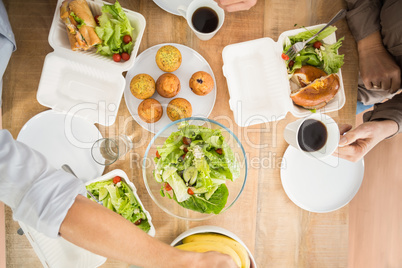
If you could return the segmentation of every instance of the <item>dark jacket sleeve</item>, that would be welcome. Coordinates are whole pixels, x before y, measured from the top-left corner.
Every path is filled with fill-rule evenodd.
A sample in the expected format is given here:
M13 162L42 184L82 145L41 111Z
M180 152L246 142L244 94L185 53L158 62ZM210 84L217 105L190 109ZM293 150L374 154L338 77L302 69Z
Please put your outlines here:
M402 133L402 93L395 95L392 99L387 101L383 103L376 104L373 111L369 111L364 114L363 117L364 122L370 121L383 120L391 120L395 121L398 125L398 133Z
M380 0L346 0L348 8L347 17L348 24L351 31L356 41L358 41L366 37L372 33L381 29L380 22L380 12L382 4Z

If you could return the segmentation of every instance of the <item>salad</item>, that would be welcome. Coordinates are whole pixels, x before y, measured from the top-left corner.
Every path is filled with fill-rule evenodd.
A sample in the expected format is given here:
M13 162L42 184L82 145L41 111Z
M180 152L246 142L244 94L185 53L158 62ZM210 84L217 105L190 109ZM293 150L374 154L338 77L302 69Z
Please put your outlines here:
M97 52L105 56L112 56L114 61L118 62L122 59L126 61L130 59L130 56L134 46L132 33L134 29L118 1L116 1L114 5L103 5L102 10L102 15L94 17L99 26L94 29L96 33L102 41L102 43L97 45Z
M318 32L321 28L304 31L293 36L286 37L283 48L282 58L287 61L286 63L289 76L293 74L295 70L300 68L304 65L309 65L317 67L323 70L328 74L337 73L343 64L344 62L344 55L338 55L338 49L341 47L344 37L340 38L335 44L327 44L323 42L323 39L335 32L338 29L334 26L329 26L306 45L304 49L298 53L296 57L289 61L289 57L285 54L291 46L298 42L303 41L308 39Z
M157 182L162 184L160 192L163 197L166 196L174 200L183 207L189 209L202 213L210 213L219 214L225 206L229 195L228 189L226 185L226 180L235 181L240 175L240 166L234 154L229 146L225 141L221 131L199 126L185 124L179 125L179 131L171 133L162 146L158 147L154 160L156 165L153 173Z
M103 202L103 206L119 214L136 225L145 232L149 231L151 227L145 214L140 204L133 193L132 189L119 176L113 177L113 179L97 182L92 183L86 186L87 190L91 192L98 200Z

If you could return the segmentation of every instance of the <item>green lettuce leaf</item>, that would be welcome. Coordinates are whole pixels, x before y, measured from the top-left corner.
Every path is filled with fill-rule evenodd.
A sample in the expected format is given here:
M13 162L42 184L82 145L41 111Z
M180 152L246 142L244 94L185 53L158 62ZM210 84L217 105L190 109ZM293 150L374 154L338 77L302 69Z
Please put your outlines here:
M344 63L344 55L338 55L338 50L342 44L344 37L342 37L335 43L330 45L328 44L323 44L324 48L325 49L321 50L323 61L324 62L323 67L324 71L328 74L337 73Z
M106 181L96 182L86 186L87 190L91 192L95 197L102 200L104 206L113 211L119 214L131 222L134 223L140 219L141 219L141 223L137 226L144 231L147 232L150 230L150 225L147 218L133 192L129 186L123 181L115 185L111 179Z
M97 53L107 56L111 56L116 53L126 52L131 55L134 46L134 42L130 42L126 45L122 40L125 35L129 35L133 38L133 28L125 13L117 0L114 5L104 5L102 8L102 15L98 18L99 22L99 26L95 28L96 33L103 42L97 46Z
M178 202L182 207L203 213L210 213L219 214L225 206L227 202L227 200L229 193L227 188L225 184L221 184L207 201L204 195L196 196L197 195L190 196L190 198L183 202ZM174 195L173 198L177 201L176 197Z
M307 40L323 28L315 28L317 29L308 30L301 32L293 36L290 36L289 39L291 43L292 44L303 41ZM329 27L319 34L312 40L307 44L312 44L316 41L321 40L335 32L337 29L337 27L333 26L329 26Z

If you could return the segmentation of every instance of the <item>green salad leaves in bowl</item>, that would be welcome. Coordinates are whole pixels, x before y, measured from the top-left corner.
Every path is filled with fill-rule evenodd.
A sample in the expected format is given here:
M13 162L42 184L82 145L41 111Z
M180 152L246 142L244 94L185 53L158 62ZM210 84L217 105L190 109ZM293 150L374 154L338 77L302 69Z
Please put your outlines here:
M183 119L170 123L153 138L146 151L143 162L143 176L146 187L151 197L160 208L172 216L188 220L203 220L223 212L232 206L240 196L246 182L247 168L245 152L240 142L233 132L218 122L208 119L195 117Z

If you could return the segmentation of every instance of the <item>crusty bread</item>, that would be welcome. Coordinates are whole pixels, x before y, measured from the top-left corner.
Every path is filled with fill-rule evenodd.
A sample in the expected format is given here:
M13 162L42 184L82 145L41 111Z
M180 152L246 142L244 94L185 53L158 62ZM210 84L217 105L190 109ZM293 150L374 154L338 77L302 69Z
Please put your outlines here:
M306 86L301 88L296 92L292 93L290 96L294 103L307 109L318 109L324 107L337 93L340 87L340 83L339 78L336 74L330 74L330 75L319 78L315 80L310 84Z
M87 50L102 42L98 36L95 31L96 23L89 7L85 0L64 0L60 8L60 16L63 22L65 23L70 44L72 50ZM84 20L85 24L78 29L77 23L71 15L73 11L75 15L83 20Z
M308 85L314 81L315 80L319 78L327 75L324 71L316 67L308 65L304 65L300 68L295 70L295 71L291 79L294 83L295 83L300 87L304 87Z

